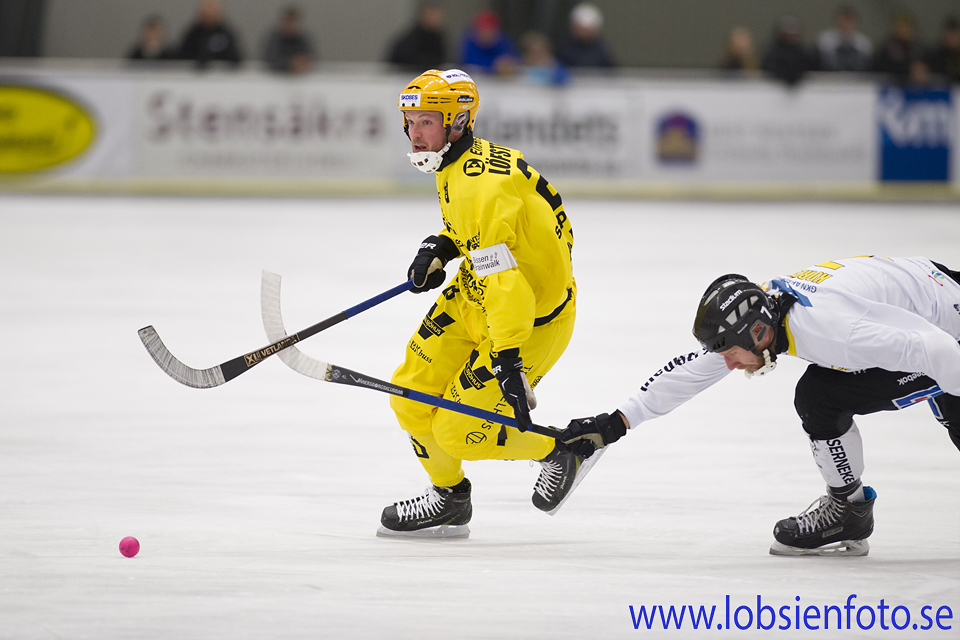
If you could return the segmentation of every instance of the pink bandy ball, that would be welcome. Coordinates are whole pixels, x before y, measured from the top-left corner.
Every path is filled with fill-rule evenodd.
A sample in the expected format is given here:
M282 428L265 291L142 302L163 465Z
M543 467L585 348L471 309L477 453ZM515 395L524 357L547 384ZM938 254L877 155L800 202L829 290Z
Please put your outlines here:
M136 556L140 549L140 543L135 537L129 536L124 538L120 541L119 548L122 555L129 558Z

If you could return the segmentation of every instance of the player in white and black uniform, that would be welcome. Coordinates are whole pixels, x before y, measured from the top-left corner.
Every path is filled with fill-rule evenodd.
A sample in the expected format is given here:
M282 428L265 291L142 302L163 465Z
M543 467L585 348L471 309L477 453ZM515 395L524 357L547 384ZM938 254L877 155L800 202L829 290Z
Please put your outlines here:
M820 264L758 286L736 273L720 277L709 286L700 302L693 332L703 348L679 355L643 383L638 392L612 413L570 421L563 441L584 451L614 442L640 423L666 414L738 368L750 377L772 371L778 355L785 353L812 362L796 386L795 405L811 443L812 452L829 491L800 515L776 523L772 555L865 555L869 548L865 539L873 532L874 489L863 485L860 478L864 468L861 437L852 416L899 409L926 401L959 450L960 444L960 274L925 258L892 258L861 256Z

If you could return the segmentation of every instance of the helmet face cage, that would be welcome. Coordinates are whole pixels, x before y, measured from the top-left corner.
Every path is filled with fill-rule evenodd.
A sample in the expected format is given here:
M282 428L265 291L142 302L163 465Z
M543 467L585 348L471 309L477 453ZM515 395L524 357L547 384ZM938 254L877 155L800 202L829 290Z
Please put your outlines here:
M720 352L738 346L759 355L757 344L763 341L776 322L775 308L771 300L760 287L738 274L729 274L714 281L708 288L701 300L692 332L705 349L711 352Z
M448 131L459 133L472 129L479 106L479 96L475 83L467 73L456 69L445 71L433 69L423 73L408 84L399 95L398 105L403 117L404 131L409 136L409 130L404 111L436 111L442 115L444 125Z

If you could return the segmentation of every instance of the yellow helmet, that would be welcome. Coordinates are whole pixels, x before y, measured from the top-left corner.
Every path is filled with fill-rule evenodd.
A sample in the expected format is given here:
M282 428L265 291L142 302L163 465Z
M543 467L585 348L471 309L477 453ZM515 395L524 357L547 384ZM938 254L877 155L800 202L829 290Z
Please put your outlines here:
M475 83L467 73L457 69L442 71L433 69L425 72L413 80L400 93L398 102L400 111L437 111L443 115L443 122L449 131L460 132L472 129L479 106L479 95ZM409 135L408 126L404 115L404 131Z

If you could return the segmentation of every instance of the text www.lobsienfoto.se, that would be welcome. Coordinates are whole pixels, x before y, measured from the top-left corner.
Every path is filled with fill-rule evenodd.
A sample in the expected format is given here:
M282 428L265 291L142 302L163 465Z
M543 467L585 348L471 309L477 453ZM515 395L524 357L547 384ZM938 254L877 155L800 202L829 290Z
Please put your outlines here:
M714 629L801 630L866 630L873 629L897 631L910 630L952 630L953 611L949 606L926 605L912 611L908 606L888 604L883 598L873 603L857 602L857 594L850 594L842 605L800 606L800 596L795 597L796 603L777 607L764 603L760 594L756 599L756 605L731 603L731 597L727 595L723 606L660 605L628 607L634 629Z

